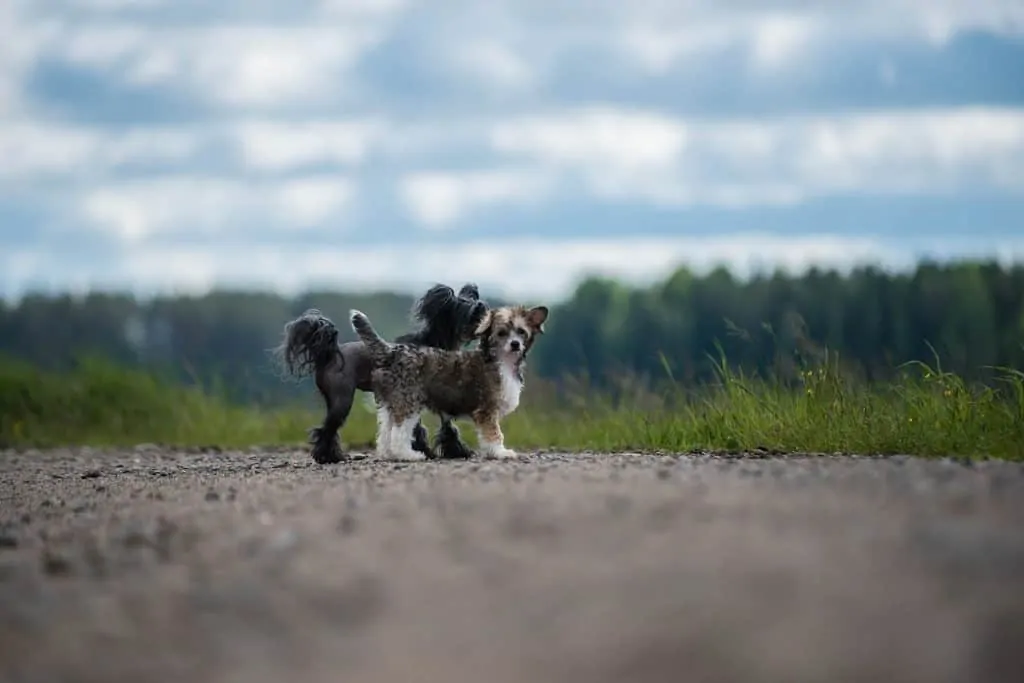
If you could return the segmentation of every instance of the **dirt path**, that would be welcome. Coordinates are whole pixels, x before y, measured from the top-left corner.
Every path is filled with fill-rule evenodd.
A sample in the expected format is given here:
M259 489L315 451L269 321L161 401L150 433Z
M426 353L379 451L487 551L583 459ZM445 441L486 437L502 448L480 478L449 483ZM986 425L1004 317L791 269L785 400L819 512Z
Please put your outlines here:
M1015 464L852 458L739 459L626 455L533 455L514 462L391 464L368 459L335 466L313 466L305 452L185 453L143 448L123 452L71 451L0 453L0 680L201 683L428 681L487 683L589 681L919 682L1024 680L1024 467Z

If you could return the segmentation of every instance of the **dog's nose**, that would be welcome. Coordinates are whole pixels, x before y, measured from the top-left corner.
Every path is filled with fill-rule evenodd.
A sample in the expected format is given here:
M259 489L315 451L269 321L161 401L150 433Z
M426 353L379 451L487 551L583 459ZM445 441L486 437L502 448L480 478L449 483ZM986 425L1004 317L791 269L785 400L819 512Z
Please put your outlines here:
M510 347L512 351L518 351L520 348L521 344L519 340L515 339L513 339L510 343Z

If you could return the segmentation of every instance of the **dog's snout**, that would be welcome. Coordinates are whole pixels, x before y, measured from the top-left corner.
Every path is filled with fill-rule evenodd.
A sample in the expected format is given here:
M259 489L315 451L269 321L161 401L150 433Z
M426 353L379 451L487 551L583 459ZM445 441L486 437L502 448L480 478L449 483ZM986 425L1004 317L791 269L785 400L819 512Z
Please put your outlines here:
M521 342L517 339L513 339L510 343L510 347L512 351L519 351L521 347Z

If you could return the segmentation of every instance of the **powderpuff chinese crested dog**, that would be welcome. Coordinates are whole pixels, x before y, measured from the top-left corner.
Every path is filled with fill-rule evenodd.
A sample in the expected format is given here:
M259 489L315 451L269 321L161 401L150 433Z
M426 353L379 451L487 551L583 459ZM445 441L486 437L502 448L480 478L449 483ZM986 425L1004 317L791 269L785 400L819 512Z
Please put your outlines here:
M510 306L489 309L474 332L479 346L469 350L450 351L389 342L378 335L365 315L357 310L349 311L352 327L368 350L372 364L372 379L378 410L377 452L380 457L398 460L422 460L425 456L410 447L413 430L423 409L433 412L445 419L472 418L484 457L499 458L515 457L515 452L505 447L499 421L517 408L523 384L524 361L549 316L547 307Z

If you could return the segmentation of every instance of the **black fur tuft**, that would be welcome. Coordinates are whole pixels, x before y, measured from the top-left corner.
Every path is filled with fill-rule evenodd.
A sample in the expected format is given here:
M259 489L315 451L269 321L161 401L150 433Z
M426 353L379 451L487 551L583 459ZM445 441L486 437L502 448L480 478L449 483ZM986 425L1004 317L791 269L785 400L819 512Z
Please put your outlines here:
M471 300L472 301L479 301L480 298L478 286L474 283L466 283L460 290L459 297Z
M472 458L472 452L460 438L458 427L451 420L442 420L440 427L435 437L434 449L435 457L442 459L468 459Z
M452 350L459 348L471 339L466 332L473 329L482 320L488 309L487 304L480 300L477 285L468 282L460 290L458 295L447 285L437 284L430 288L414 306L411 317L420 325L415 331L396 337L395 342Z
M296 319L287 323L284 328L284 340L277 353L281 358L288 373L297 378L314 374L318 367L322 367L334 359L338 354L338 329L331 320L315 309L309 309Z

